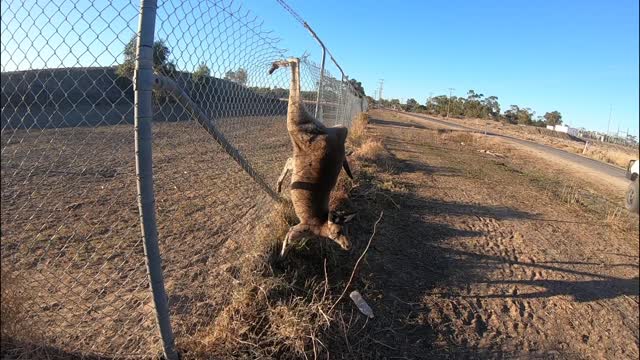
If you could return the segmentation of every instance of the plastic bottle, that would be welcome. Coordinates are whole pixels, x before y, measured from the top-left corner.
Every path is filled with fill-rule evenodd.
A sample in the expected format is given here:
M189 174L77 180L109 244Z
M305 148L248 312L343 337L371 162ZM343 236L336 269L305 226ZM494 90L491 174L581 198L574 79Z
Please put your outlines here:
M360 311L362 313L368 317L370 318L374 318L374 316L373 312L371 308L363 298L360 293L356 290L354 290L349 295L352 300L356 305Z

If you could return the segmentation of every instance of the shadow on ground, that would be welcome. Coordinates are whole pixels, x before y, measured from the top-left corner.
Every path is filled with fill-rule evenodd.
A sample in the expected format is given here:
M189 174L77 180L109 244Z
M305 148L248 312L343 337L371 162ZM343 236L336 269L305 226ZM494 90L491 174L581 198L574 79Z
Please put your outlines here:
M447 240L454 239L458 241L487 235L481 232L460 229L432 220L434 214L445 217L470 215L499 220L518 219L545 221L536 214L504 206L472 204L455 201L451 202L417 196L410 191L391 191L385 192L400 208L355 195L353 199L356 208L365 209L354 231L355 253L360 254L368 241L375 221L383 208L385 214L366 257L366 265L359 270L351 289L358 289L368 300L375 310L375 318L369 320L357 312L349 301L342 303L341 320L348 325L348 329L337 327L332 331L343 335L333 338L328 348L345 358L488 358L521 357L521 352L493 351L459 339L453 340L454 332L445 335L441 326L437 333L430 325L429 318L434 313L425 301L437 289L448 288L453 284L460 291L475 283L487 283L487 275L511 260L505 258L462 251L448 247ZM580 281L563 281L541 280L501 282L539 286L545 290L527 294L499 295L494 298L525 298L570 295L577 301L591 301L638 294L638 278L623 279L569 269L551 264L510 261L520 266L593 277L598 280ZM401 178L403 173L420 172L445 176L463 176L457 169L395 159L400 171L396 178ZM442 306L457 306L445 298L449 295L440 292ZM485 324L476 325L478 337L487 329ZM353 264L356 255L352 254L346 261ZM479 301L480 296L468 297L468 301ZM389 121L371 120L384 125ZM473 317L467 321L472 329ZM618 266L626 266L630 264L612 264Z
M0 359L62 359L69 360L74 359L97 360L114 360L119 357L112 357L65 351L55 347L20 341L14 339L8 336L3 336L2 343L2 347L0 351Z
M371 118L370 118L369 122L373 125L385 126L390 127L415 128L420 129L429 129L429 128L419 124L415 123L402 122L398 121L386 120Z

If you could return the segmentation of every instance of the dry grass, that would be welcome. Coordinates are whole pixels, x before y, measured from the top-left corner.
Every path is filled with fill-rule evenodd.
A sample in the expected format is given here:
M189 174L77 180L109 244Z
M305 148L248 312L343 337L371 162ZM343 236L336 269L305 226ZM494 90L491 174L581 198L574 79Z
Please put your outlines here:
M381 141L376 139L367 139L362 145L354 154L358 159L362 159L366 160L375 161L386 155L387 151Z
M478 140L478 135L469 132L459 131L446 131L441 134L442 139L446 140L463 145L472 144L476 143Z
M613 144L599 142L590 140L585 152L585 143L574 137L569 136L568 134L556 132L545 128L510 124L481 119L459 119L451 118L447 120L458 123L481 130L487 130L503 134L509 135L547 145L563 150L583 155L587 157L611 164L621 167L626 167L630 159L639 159L639 151L638 147L630 147Z
M362 145L362 144L366 138L366 129L369 122L369 114L362 112L356 115L352 121L352 125L349 131L349 140L352 145L356 147Z
M591 158L626 168L630 160L634 159L638 159L638 152L633 153L630 148L623 148L589 143L584 153L581 149L580 153Z
M350 334L352 330L344 322L347 317L341 311L345 301L333 311L329 311L343 288L352 264L350 255L341 251L333 243L313 240L300 244L284 260L277 255L287 230L298 221L290 203L284 203L274 207L257 225L253 225L247 230L253 242L233 253L240 259L222 263L220 271L210 271L209 276L227 276L207 285L199 281L184 289L185 294L192 292L207 299L207 303L213 310L207 315L210 321L200 321L196 330L191 333L181 332L177 338L177 345L184 359L214 358L218 359L237 358L315 358L329 353L328 345L337 334ZM4 307L19 308L11 304L22 302L18 299L13 301L10 292L15 282L2 274L2 326L3 356L5 352L5 341L11 340L17 352L28 358L48 358L53 350L38 348L38 355L26 345L15 346L17 330L10 327L25 322L12 320L16 317ZM352 207L350 198L355 186L367 188L365 179L360 176L358 159L355 155L349 162L357 180L351 180L342 173L332 194L331 207L337 211ZM363 130L351 131L351 143L368 140L365 133L367 114L360 114L353 125ZM200 304L189 298L183 309L197 309ZM191 313L180 314L187 321L197 321ZM31 331L30 343L37 342L37 331ZM167 289L173 288L178 281L167 279ZM373 155L372 149L360 150L356 148L356 152ZM187 269L196 270L190 258L185 259L192 264ZM178 317L173 317L174 325L181 324ZM378 144L378 150L386 152L384 145ZM78 358L73 354L65 354L64 358ZM5 330L13 336L5 338ZM176 290L167 292L175 297ZM341 351L334 346L332 352ZM170 264L176 259L170 259L166 262ZM63 356L55 354L54 359ZM360 209L363 214L368 209ZM40 298L31 298L32 302Z
M353 155L358 160L375 164L379 170L384 172L393 173L396 171L395 164L389 151L385 147L383 143L378 139L369 138L364 141L360 148L355 151Z
M324 357L340 349L328 349L339 328L341 333L355 332L346 324L340 307L334 309L338 293L344 290L344 279L350 270L344 259L349 256L328 242L311 240L301 244L285 258L279 258L280 246L288 228L298 222L291 203L287 202L275 207L270 215L261 223L256 232L256 243L252 252L245 255L232 296L219 314L212 326L204 329L182 346L189 351L183 354L185 358L264 358L297 359ZM332 210L352 210L350 197L355 184L366 187L358 173L360 157L354 156L350 163L356 179L352 180L342 173L332 194L331 205ZM381 143L366 139L367 146L364 151L357 148L355 152L378 156L387 151ZM363 133L359 139L365 139Z
M79 358L80 354L67 354L59 350L41 345L42 331L29 321L29 312L25 310L24 304L34 298L28 287L22 286L24 279L14 273L10 272L3 267L0 274L1 290L0 315L0 358L5 359L64 359Z
M278 253L281 242L290 226L298 222L290 202L276 207L258 229L254 251L246 255L230 300L211 327L204 329L184 346L188 350L184 358L302 358L312 356L322 344L319 338L328 326L330 318L321 314L330 306L329 296L323 290L326 280L320 280L301 269L295 269L295 262L279 258Z

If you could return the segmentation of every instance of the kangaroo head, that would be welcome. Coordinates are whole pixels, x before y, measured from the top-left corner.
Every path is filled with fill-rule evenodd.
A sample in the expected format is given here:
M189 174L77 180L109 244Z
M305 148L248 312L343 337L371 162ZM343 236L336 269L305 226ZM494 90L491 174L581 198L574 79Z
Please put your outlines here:
M324 225L322 229L322 235L332 240L338 244L343 250L349 250L351 247L351 243L349 239L346 235L344 229L345 222L346 223L354 218L356 214L330 213L328 221Z
M297 58L288 58L290 59L276 61L272 63L272 66L268 72L269 76L270 75L276 70L279 68L292 66L291 65L293 64L298 65L299 63L299 59Z

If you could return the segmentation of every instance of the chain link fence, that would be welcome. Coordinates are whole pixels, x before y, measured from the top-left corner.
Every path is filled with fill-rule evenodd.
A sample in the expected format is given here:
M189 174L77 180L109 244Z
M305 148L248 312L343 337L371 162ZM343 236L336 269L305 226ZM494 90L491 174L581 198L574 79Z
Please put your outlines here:
M156 323L156 310L149 286L138 205L134 127L134 77L141 4L137 1L108 2L52 1L45 3L1 0L1 36L2 81L1 90L2 229L1 238L2 290L2 349L27 357L34 348L67 355L147 358L161 354L162 346ZM153 91L153 164L158 236L171 323L178 349L201 337L228 300L244 255L251 247L256 235L256 227L275 204L275 182L291 150L285 123L290 74L283 70L267 75L272 62L290 56L254 15L230 1L161 1L155 15L153 69L159 79L167 80ZM303 96L307 110L329 125L349 125L355 113L366 110L366 101L346 82L333 76L308 58L303 59L301 71Z

